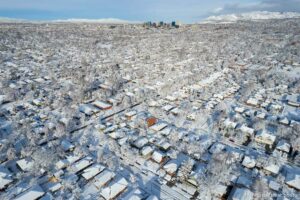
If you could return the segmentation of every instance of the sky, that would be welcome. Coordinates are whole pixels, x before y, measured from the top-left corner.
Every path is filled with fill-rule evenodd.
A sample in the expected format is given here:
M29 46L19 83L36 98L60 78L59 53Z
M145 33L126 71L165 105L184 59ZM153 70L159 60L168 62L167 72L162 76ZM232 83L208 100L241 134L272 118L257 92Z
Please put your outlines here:
M35 20L44 20L67 19L74 18L91 19L114 18L133 21L168 21L179 20L188 23L198 22L211 15L216 15L238 13L257 11L297 12L300 12L300 0L0 0L0 17Z

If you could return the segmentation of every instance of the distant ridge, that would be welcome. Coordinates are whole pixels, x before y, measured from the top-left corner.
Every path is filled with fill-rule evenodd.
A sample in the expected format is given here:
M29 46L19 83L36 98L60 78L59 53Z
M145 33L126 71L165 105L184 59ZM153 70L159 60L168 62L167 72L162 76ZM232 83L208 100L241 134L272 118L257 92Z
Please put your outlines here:
M300 18L300 13L292 12L276 12L260 11L256 11L254 12L250 12L238 14L232 14L215 16L211 16L207 18L201 22L199 23L233 23L239 21L254 21L259 20L278 19L296 18Z
M0 17L0 23L91 23L110 24L137 24L142 22L135 21L131 21L114 18L93 19L75 19L77 18L71 19L66 19L48 20L34 20L18 19L12 18Z

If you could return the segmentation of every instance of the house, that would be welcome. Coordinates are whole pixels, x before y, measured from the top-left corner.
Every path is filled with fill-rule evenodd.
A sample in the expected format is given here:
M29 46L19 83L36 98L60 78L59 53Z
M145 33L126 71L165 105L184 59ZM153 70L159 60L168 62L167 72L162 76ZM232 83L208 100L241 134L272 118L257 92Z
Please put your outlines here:
M244 176L239 176L236 182L237 185L241 187L245 187L250 189L250 187L251 187L253 183L252 180Z
M26 172L31 170L33 168L34 164L34 163L33 159L29 158L26 158L22 159L16 162L17 165L21 170Z
M125 112L125 117L129 120L131 120L135 115L136 117L137 111L133 110L134 111L130 111L126 113Z
M167 151L171 148L171 144L170 143L163 140L162 140L156 144L158 148L159 147L161 150L166 151Z
M276 146L276 150L283 151L281 152L289 153L290 151L291 145L284 140L280 140L277 144Z
M245 108L241 107L236 107L235 106L234 111L241 114L245 111Z
M225 127L231 129L235 129L236 128L238 124L232 121L229 120L231 119L226 119L224 122Z
M281 186L281 184L279 184L279 183L272 180L269 182L269 188L273 190L278 192L280 190Z
M148 140L146 137L142 137L138 139L132 144L139 149L143 148L144 146L148 144L149 141Z
M123 197L122 196L122 200L140 200L144 199L149 195L146 192L139 188L135 188L137 189L134 189L128 193L128 194Z
M186 118L188 119L186 120L195 121L196 119L196 113L190 113L192 114L188 114Z
M90 104L81 104L79 107L79 111L89 116L95 114L93 113L97 113L99 110L99 109L95 107Z
M250 169L255 167L256 163L255 159L249 156L245 156L243 160L242 165Z
M92 157L87 156L87 157L84 158L78 161L71 166L71 170L73 173L77 173L81 171L89 166L93 164L93 160Z
M246 134L250 136L253 136L255 131L253 128L247 127L244 123L240 128L241 131Z
M257 118L261 119L265 119L266 118L266 114L262 112L257 112L256 115Z
M16 200L34 200L38 199L44 195L45 193L42 188L38 185L36 185L32 187L26 191L22 193L15 198L13 199Z
M291 94L293 95L289 95L286 97L288 105L294 106L295 107L300 107L300 99L298 94Z
M83 173L81 174L82 176L85 180L89 180L91 179L104 170L106 168L103 165L99 164L95 164L83 170Z
M163 108L162 109L167 112L168 112L175 108L174 106L168 104L168 105L163 106Z
M249 189L241 188L236 188L232 190L228 199L231 200L253 200L253 194Z
M154 151L152 155L152 159L156 162L158 163L162 163L166 155L163 153L159 151Z
M100 194L101 194L102 197L107 200L115 199L118 196L127 188L128 184L128 183L125 178L120 178L120 179L116 181L110 185L104 188L103 189Z
M269 163L268 163L264 166L264 170L275 175L277 175L279 173L281 166L277 164Z
M112 108L112 105L104 102L102 101L97 100L97 101L92 102L92 105L102 110L108 110Z
M269 145L272 146L274 143L276 139L276 136L272 135L265 130L261 131L260 131L256 134L255 139L256 142Z
M217 184L215 187L213 192L215 197L222 199L224 199L222 198L226 195L227 191L227 186L226 186L222 184Z
M57 182L54 182L51 181L47 182L47 183L43 185L43 187L45 190L46 191L55 192L59 190L63 187L61 183Z
M9 170L5 167L0 165L0 191L4 189L12 182L13 182L12 175Z
M154 150L154 148L150 146L146 146L141 150L141 154L144 156L148 156L152 154Z
M251 106L258 107L259 106L259 102L258 99L254 98L249 98L246 103Z
M168 126L168 124L164 122L159 122L155 124L150 127L150 129L157 132L162 130L163 129Z
M106 169L103 171L93 179L95 180L94 185L99 189L100 189L108 183L115 177L115 173L110 171Z
M120 139L126 136L125 132L121 131L117 131L119 130L115 131L114 131L110 133L109 134L110 137L116 140L116 139Z
M290 120L286 117L279 119L279 123L285 125L289 125L290 124Z
M296 173L291 172L287 173L287 174L285 178L285 182L287 185L296 189L299 191L300 189L300 173Z
M178 165L178 161L176 160L171 160L167 162L163 167L163 168L168 174L172 176L175 175L176 172L179 166Z
M69 142L69 141L64 139L63 141L62 139L61 145L64 151L71 151L76 147L74 145Z
M157 119L154 117L150 117L146 119L148 127L150 127L157 123Z

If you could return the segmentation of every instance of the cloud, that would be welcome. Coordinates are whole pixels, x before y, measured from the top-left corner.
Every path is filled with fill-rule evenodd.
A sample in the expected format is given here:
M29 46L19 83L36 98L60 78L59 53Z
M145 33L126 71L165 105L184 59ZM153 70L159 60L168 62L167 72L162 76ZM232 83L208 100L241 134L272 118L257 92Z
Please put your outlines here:
M215 9L212 13L213 14L223 14L242 13L256 11L260 11L281 12L300 12L300 0L260 0L262 1L251 3L247 3L243 4L239 3L233 3L225 4L223 7Z

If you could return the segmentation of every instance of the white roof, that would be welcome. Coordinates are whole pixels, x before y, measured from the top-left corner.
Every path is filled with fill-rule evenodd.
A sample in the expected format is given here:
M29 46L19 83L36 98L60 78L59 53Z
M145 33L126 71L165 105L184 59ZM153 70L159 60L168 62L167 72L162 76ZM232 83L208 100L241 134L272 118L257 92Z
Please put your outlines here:
M254 129L252 128L247 127L244 123L240 128L241 131L250 135L253 135L254 133Z
M276 148L277 149L288 153L290 151L290 147L291 147L289 143L288 143L284 140L280 140L277 145Z
M145 195L145 191L144 193L141 189L137 188L135 189L134 189L128 194L121 199L124 200L140 200L144 199Z
M141 151L141 154L144 156L151 154L153 151L154 150L153 147L149 146L144 147Z
M267 144L273 144L275 142L276 138L276 136L274 135L272 135L268 133L264 130L256 134L255 139L259 141L258 142L264 143Z
M256 98L250 98L247 100L247 104L255 106L257 106L259 102L258 101Z
M295 174L290 172L290 173L287 174L285 181L286 184L292 187L298 189L296 190L300 190L300 174Z
M26 158L22 159L16 162L19 167L24 171L28 171L33 167L34 163L34 161L30 158Z
M8 169L0 165L0 190L4 189L7 185L11 183L14 180L11 177L12 174L10 173Z
M224 124L226 127L235 129L237 125L237 123L233 122L228 119L227 118L224 122Z
M161 152L159 151L154 151L152 155L152 159L156 162L158 163L162 162L163 159L165 155Z
M45 193L42 188L38 185L32 187L31 188L18 196L13 200L35 200L43 196Z
M126 134L122 131L114 131L110 133L109 136L114 139L119 139L125 137Z
M113 105L104 102L102 101L96 100L98 101L95 101L91 104L101 109L108 109Z
M106 168L102 165L100 164L97 164L93 165L84 170L82 176L87 180L89 180L104 170Z
M128 185L128 183L125 178L121 178L109 186L108 186L101 191L101 195L107 200L108 199L114 199L116 197L126 189Z
M139 148L141 148L145 146L148 142L148 139L145 137L141 137L143 138L140 138L134 142L134 145Z
M62 188L62 184L58 182L49 182L47 183L43 186L45 190L46 189L48 191L55 192L61 189Z
M270 164L266 166L265 165L264 169L274 174L278 174L280 170L280 166L275 164Z
M241 188L236 188L233 192L230 199L235 200L252 200L253 198L253 194L250 190Z
M159 131L166 127L167 127L168 124L163 122L158 122L160 123L157 123L150 127L150 129L155 131Z
M165 105L163 108L163 110L167 111L167 112L173 109L175 107L171 105Z
M111 180L115 177L115 173L108 170L105 170L103 171L93 179L95 180L94 184L99 190L102 187Z
M163 167L166 171L166 172L170 174L174 174L177 170L178 169L178 165L176 161L177 160L170 160L168 163L163 166Z
M243 113L245 110L245 108L241 107L236 107L234 110L239 113Z
M137 114L137 111L133 110L134 111L130 111L126 113L125 114L126 117L131 117Z
M92 158L93 157L86 157L82 159L72 165L71 168L74 173L76 173L84 169L89 166L93 163Z
M87 115L91 115L95 113L93 112L97 112L97 108L96 108L93 106L89 104L81 104L79 107L79 111L82 112Z
M67 140L63 140L61 143L61 145L65 152L66 151L73 149L75 146L72 144Z
M255 159L248 156L245 156L243 161L242 164L244 166L248 168L252 168L255 167L256 163Z

